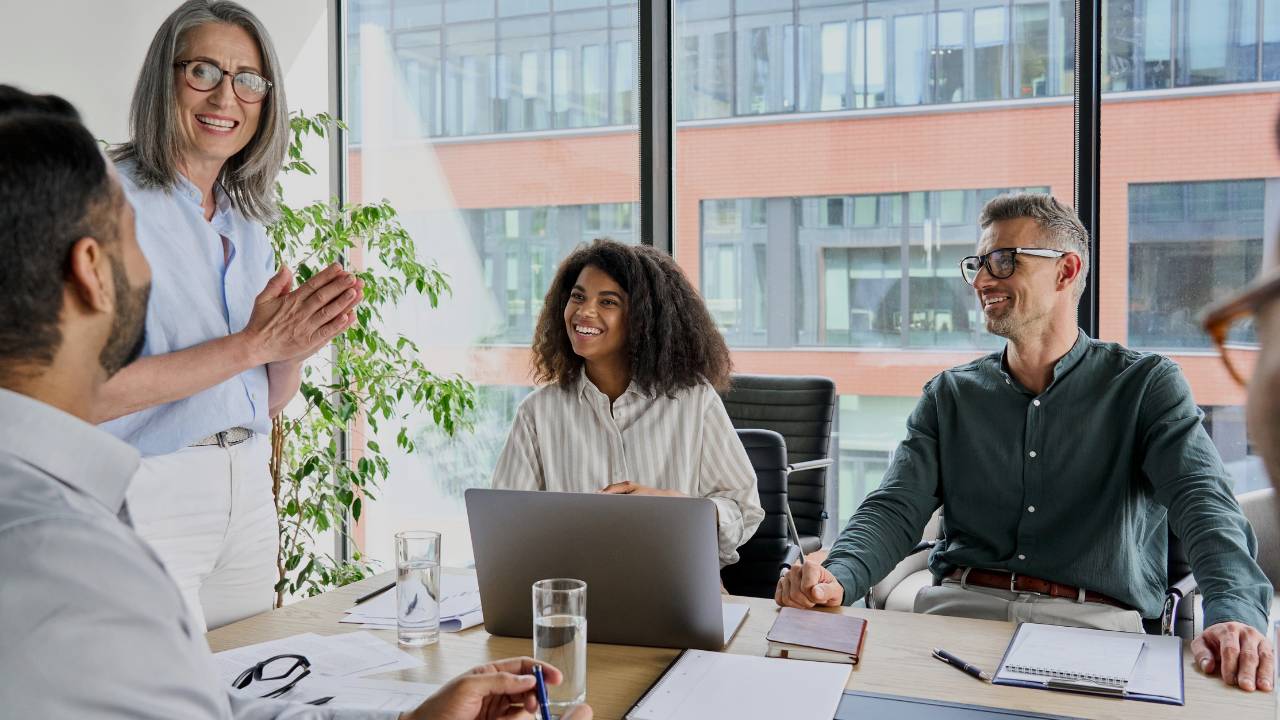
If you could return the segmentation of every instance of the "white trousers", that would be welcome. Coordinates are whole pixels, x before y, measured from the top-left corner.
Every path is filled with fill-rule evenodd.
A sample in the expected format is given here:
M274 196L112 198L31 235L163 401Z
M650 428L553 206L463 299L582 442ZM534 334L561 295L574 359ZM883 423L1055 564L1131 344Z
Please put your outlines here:
M258 435L229 448L214 446L188 447L172 454L144 458L126 496L136 532L153 546L184 596L196 627L211 629L269 610L273 606L278 542L278 528L268 464L271 447L266 437Z

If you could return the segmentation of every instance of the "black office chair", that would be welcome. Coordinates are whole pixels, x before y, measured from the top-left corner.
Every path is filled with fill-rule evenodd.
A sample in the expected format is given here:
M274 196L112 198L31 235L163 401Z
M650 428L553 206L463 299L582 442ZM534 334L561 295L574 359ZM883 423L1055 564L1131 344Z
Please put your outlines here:
M787 484L787 500L806 554L820 549L828 515L826 505L827 467L833 463L830 454L832 428L837 398L834 382L830 378L811 376L783 376L734 374L730 389L721 396L727 412L735 428L772 430L784 438L787 452L782 464L790 468Z
M787 484L788 472L786 446L782 436L770 430L738 430L737 433L755 470L760 501L766 515L755 533L749 540L738 548L739 561L721 570L721 579L730 594L757 597L772 598L783 566L794 562L798 554L789 529Z

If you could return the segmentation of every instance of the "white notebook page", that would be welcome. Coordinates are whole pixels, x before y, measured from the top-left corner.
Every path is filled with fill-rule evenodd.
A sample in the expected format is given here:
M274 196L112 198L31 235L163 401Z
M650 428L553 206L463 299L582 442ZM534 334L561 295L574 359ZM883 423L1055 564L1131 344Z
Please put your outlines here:
M627 716L628 720L703 720L707 718L723 718L773 720L832 720L851 672L851 666L842 664L780 659L694 650L687 650Z
M1032 623L1024 623L1019 628L1014 646L1010 649L1002 668L1002 676L1043 681L1050 678L1124 684L1131 680L1146 643L1144 637L1135 634L1082 629Z

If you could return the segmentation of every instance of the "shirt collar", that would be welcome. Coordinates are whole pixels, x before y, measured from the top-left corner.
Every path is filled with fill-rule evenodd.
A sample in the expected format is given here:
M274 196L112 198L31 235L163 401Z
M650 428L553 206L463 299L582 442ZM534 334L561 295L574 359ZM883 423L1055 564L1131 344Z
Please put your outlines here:
M230 198L221 185L215 181L213 188L215 196L215 211L211 223L217 229L228 222L231 205ZM178 172L175 190L190 201L203 212L202 208L203 194L193 183L180 172Z
M1048 387L1052 387L1057 381L1077 366L1084 357L1090 345L1090 338L1082 329L1078 329L1078 335L1076 341L1070 350L1054 364L1053 375ZM1008 344L999 354L997 369L1005 379L1017 382L1008 370L1007 358Z
M605 396L588 378L584 368L579 370L579 376L577 386L577 394L581 397L586 397L592 393L602 396ZM643 398L649 398L653 395L645 390L632 379L623 395L634 394Z
M0 388L0 454L9 454L49 474L59 481L95 499L115 515L121 511L127 488L140 463L138 452L127 444L76 417L27 396Z

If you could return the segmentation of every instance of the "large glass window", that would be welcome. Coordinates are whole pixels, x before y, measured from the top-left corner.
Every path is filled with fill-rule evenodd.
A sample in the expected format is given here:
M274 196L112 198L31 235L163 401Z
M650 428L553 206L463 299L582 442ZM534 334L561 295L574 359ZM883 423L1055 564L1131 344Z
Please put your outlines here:
M636 47L637 3L599 0L353 0L345 4L349 30L345 78L350 99L349 195L356 201L388 199L425 259L433 259L449 275L452 291L434 312L417 299L385 314L387 329L405 333L422 348L422 361L437 372L462 375L480 387L474 426L451 438L435 427L430 416L409 416L408 433L418 444L414 454L399 453L393 436L400 425L385 422L375 439L392 466L391 479L366 506L360 527L368 557L388 561L394 531L427 526L444 532L444 562L463 566L472 559L461 494L466 488L486 486L519 402L530 389L530 341L553 275L566 253L598 236L638 243L639 198Z
M1280 164L1274 149L1274 124L1280 93L1267 86L1220 87L1267 78L1270 41L1280 20L1280 2L1267 0L1109 0L1104 5L1104 87L1112 91L1103 95L1100 212L1099 315L1101 338L1170 356L1178 363L1239 491L1263 485L1259 464L1244 436L1242 412L1245 395L1226 374L1198 320L1207 305L1246 284L1259 271L1264 239L1276 237L1276 185ZM1230 338L1247 356L1257 339L1246 326ZM1114 92L1142 90L1142 95Z
M1274 78L1274 49L1280 25L1280 4L1270 0L1229 0L1104 0L1104 90L1120 91L1244 82Z
M1071 198L1074 0L676 0L674 50L676 259L699 286L742 372L817 372L834 376L841 395L837 526L879 477L922 383L936 372L1001 345L983 329L974 299L955 264L976 245L978 208L1001 189L1026 188ZM397 316L422 334L432 362L480 382L486 431L429 443L435 456L397 459L416 487L391 490L369 509L368 538L383 542L406 508L430 509L412 520L450 528L463 514L452 489L484 480L528 377L528 343L555 264L578 242L605 235L638 243L637 3L614 0L352 0L347 7L351 193L355 199L388 197L399 208L428 256L439 258L455 284L445 312ZM1265 145L1276 104L1268 86L1228 84L1280 79L1280 0L1103 0L1105 104L1100 283L1103 338L1175 354L1215 427L1213 436L1242 483L1249 483L1250 449L1235 439L1241 397L1224 382L1194 324L1199 307L1251 275L1280 165Z
M801 2L676 0L675 78L681 98L675 131L676 259L698 283L712 315L729 342L738 372L820 374L834 378L841 400L838 473L830 502L833 532L880 479L922 385L936 372L998 348L1003 341L987 333L973 290L960 276L958 260L973 253L979 238L978 213L983 203L1005 190L1027 189L1069 199L1072 191L1072 110L1065 100L1028 104L1018 99L1068 94L1071 89L1073 3L1063 0L805 0ZM733 97L719 107L705 50L719 31L732 33L733 56L726 59ZM789 112L790 75L795 74L795 111L812 114L798 122L770 121L768 115ZM729 110L754 117L747 123L717 121ZM977 110L966 105L976 100L991 103Z

